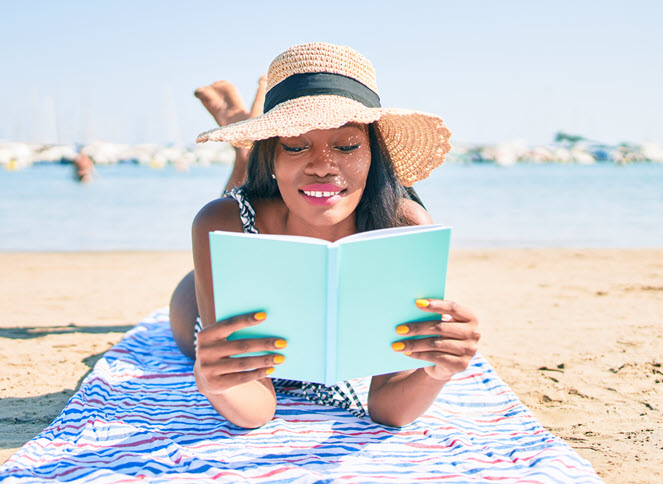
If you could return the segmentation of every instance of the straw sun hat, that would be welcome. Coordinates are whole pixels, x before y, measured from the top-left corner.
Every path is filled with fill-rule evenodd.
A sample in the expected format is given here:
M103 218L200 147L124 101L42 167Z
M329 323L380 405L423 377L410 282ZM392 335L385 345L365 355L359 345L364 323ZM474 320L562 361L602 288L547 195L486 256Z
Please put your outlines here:
M380 107L374 68L366 58L351 48L324 43L310 43L291 47L276 58L269 67L264 113L258 117L208 131L199 135L197 142L224 141L238 147L248 148L255 141L278 136L287 137L297 136L312 130L337 128L349 122L365 124L376 122L392 161L399 180L404 186L410 186L426 177L443 162L446 154L450 149L449 138L451 133L439 116L411 110Z

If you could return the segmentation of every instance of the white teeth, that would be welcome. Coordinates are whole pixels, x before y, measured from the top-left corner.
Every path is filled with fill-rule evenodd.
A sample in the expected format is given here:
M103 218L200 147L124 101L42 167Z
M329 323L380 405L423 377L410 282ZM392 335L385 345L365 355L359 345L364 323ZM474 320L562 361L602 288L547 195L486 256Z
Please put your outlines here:
M309 191L303 190L304 193L308 196L319 198L327 198L338 194L342 192L341 191L333 192L313 191Z

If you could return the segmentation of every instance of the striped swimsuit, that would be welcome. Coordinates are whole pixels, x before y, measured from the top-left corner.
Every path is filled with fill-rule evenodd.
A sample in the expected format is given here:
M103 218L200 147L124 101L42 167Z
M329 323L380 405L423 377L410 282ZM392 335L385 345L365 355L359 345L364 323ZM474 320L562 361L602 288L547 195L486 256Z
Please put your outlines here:
M328 406L336 406L344 409L358 417L365 417L367 413L356 393L348 381L328 387L322 384L274 378L271 378L276 393L302 397L313 403ZM225 197L233 198L239 204L240 214L244 232L257 234L259 230L255 229L255 212L244 192L241 188L236 188L224 193ZM196 322L195 335L203 328L199 317ZM353 402L356 407L353 409Z

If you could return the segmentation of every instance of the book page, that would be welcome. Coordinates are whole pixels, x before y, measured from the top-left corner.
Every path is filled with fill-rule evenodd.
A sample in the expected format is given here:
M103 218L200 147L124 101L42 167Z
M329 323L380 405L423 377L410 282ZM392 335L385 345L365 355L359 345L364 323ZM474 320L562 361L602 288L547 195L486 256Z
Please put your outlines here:
M400 324L429 320L436 316L420 310L415 305L416 299L425 298L444 299L450 236L450 228L428 226L428 230L419 231L413 230L399 231L399 236L354 241L339 247L338 326L336 337L338 347L337 374L339 380L389 373L428 366L428 363L410 358L391 349L391 343L408 337L396 334L395 329Z
M248 327L235 332L228 339L273 337L286 339L288 346L284 349L275 349L270 352L283 354L286 358L284 364L276 365L273 377L318 382L324 382L326 370L326 329L325 324L326 303L327 249L326 244L267 238L252 234L240 237L221 232L214 232L209 235L216 320L222 320L232 316L260 311L268 313L266 320L257 325Z
M362 240L397 236L402 234L420 232L449 228L444 226L435 224L431 224L429 225L420 225L396 227L383 229L380 229L362 232L347 236L336 241L334 244L342 244Z
M267 240L284 241L299 243L328 245L332 244L329 241L322 239L312 237L291 235L271 234L257 233L259 234L237 232L219 231L213 231L212 233L224 234L225 235L243 238L258 238Z

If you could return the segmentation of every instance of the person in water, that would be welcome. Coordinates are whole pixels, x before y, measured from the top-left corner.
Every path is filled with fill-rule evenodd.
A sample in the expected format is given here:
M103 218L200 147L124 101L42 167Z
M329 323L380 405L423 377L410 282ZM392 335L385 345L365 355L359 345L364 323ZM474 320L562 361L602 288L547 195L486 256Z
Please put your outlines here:
M226 339L236 330L259 324L270 316L258 311L215 322L208 233L215 230L270 234L302 235L334 241L350 234L382 228L433 223L423 206L409 199L405 188L424 178L443 161L449 147L450 132L439 117L417 111L381 108L372 63L352 48L323 43L292 46L271 62L267 78L264 114L234 122L199 135L198 142L225 141L250 151L245 183L204 206L193 220L192 232L195 290L178 287L171 303L171 325L176 343L183 353L195 359L194 374L198 388L220 415L236 425L254 429L270 421L275 414L277 393L299 394L315 403L352 409L352 399L357 406L356 415L366 414L349 382L331 387L305 382L287 381L268 377L285 358L277 352L288 344L280 338ZM452 376L465 369L476 352L479 338L478 321L472 311L452 301L427 298L412 302L431 318L421 323L404 322L395 329L398 334L423 337L394 343L392 350L433 365L417 369L372 377L367 402L367 413L376 423L399 427L412 422L426 411ZM263 356L247 356L243 354L268 351L273 353Z

